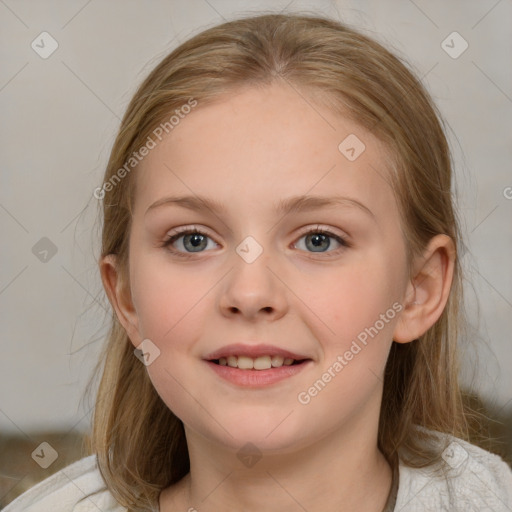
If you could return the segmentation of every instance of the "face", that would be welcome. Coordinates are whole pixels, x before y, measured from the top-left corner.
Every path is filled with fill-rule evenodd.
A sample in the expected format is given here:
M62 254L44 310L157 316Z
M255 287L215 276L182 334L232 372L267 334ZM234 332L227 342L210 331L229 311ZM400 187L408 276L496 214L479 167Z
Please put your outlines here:
M137 346L146 338L161 352L146 369L163 402L184 422L186 429L235 450L249 441L270 452L305 446L338 430L360 426L378 420L384 368L407 285L405 248L396 201L388 184L385 149L377 139L355 123L337 115L286 85L274 85L259 89L246 87L211 105L199 105L145 157L137 171L137 190L130 244L130 264L132 343ZM210 361L212 354L232 344L273 346L273 350L288 351L306 360L299 364L264 371L268 377L253 377L259 370L229 368ZM293 201L302 196L310 197L288 210ZM174 203L170 198L189 196L193 199Z

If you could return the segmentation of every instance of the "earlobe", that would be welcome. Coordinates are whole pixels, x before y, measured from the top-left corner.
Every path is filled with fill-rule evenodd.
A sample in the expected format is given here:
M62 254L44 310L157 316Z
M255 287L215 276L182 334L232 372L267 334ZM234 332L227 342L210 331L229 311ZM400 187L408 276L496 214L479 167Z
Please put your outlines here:
M430 241L420 260L415 263L413 274L407 288L404 308L396 325L393 338L397 343L407 343L419 338L439 319L446 305L451 287L455 263L455 250L453 242L447 235L435 235Z
M99 262L100 272L103 285L106 293L119 321L123 326L134 345L137 346L141 343L141 337L138 330L138 317L132 302L130 292L126 289L126 285L123 281L118 267L117 256L112 253L101 258Z

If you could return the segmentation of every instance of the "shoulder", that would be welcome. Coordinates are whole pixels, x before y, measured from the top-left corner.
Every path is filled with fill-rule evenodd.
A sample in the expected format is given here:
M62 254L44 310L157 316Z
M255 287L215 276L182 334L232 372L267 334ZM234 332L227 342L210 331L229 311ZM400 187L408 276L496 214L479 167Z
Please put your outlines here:
M473 511L483 511L504 512L512 510L512 470L500 457L470 443L446 434L436 433L443 451L441 467L412 468L399 462L399 486L396 504L396 509L411 512L428 510Z
M5 507L2 512L84 512L100 510L104 512L126 512L126 508L120 506L107 489L96 463L96 455L90 455L64 468L31 488Z

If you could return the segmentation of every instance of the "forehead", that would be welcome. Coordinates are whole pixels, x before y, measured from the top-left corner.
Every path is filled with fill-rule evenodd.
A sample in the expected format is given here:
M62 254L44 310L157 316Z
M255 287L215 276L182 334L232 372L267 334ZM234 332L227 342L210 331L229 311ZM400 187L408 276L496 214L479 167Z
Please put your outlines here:
M145 212L150 204L168 194L179 195L199 195L240 206L249 205L262 207L284 197L299 195L327 195L340 194L357 197L361 202L371 204L375 210L394 208L394 195L389 185L388 152L384 146L375 136L347 117L334 113L303 92L286 84L259 87L244 88L225 95L213 103L204 105L200 103L162 138L139 165L136 174L136 215Z

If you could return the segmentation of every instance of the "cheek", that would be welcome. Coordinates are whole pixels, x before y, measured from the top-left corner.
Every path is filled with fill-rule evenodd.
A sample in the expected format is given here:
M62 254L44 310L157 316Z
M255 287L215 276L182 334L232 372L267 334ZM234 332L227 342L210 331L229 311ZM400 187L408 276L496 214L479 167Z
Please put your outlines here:
M215 280L189 272L148 261L147 264L134 265L134 280L132 284L135 305L139 321L139 332L142 339L148 339L158 347L159 354L147 368L148 375L156 391L170 410L183 421L189 420L191 412L197 409L197 404L185 390L193 390L197 385L192 377L201 370L199 360L195 363L190 357L196 341L201 339L204 328L204 320L212 306L209 291L215 285ZM207 425L207 417L203 420Z
M304 301L320 318L310 314L311 328L323 347L323 355L317 374L310 380L297 397L298 402L308 411L308 421L325 415L325 407L329 407L331 412L325 420L324 428L335 428L341 422L349 421L352 415L357 415L362 407L380 407L379 392L391 343L393 329L401 306L396 300L399 296L393 269L377 260L362 262L360 266L352 266L332 274L332 279L325 280L324 285L316 288L309 286L309 301ZM314 419L309 425L314 428Z
M341 267L323 277L318 275L315 279L304 281L297 292L309 312L310 326L315 332L319 340L324 340L325 350L330 346L341 350L361 333L377 324L380 333L385 337L391 332L395 321L396 311L392 306L400 296L395 269L378 258L369 259L359 261L357 265ZM381 315L384 315L384 325L382 325Z
M201 322L196 321L208 301L208 291L215 285L215 279L182 269L176 266L158 264L149 259L134 266L132 288L133 298L139 322L139 329L140 335L151 340L163 350L170 347L176 348L194 337L194 331L200 327Z

